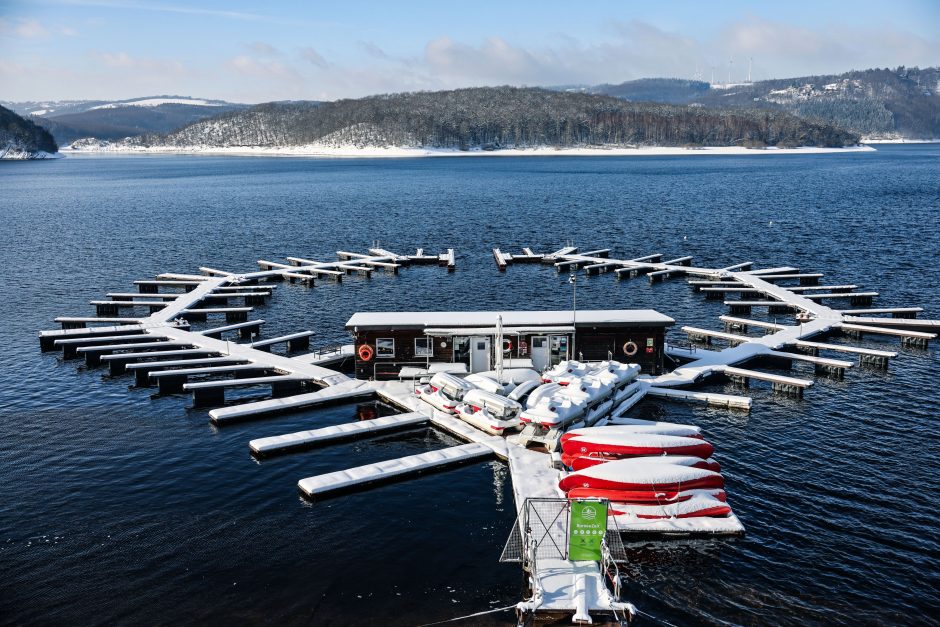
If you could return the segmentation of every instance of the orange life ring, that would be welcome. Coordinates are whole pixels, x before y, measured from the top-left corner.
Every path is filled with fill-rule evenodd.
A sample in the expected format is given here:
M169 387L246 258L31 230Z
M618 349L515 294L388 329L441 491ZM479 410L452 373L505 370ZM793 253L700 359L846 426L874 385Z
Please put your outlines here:
M503 351L504 353L508 353L512 351L513 347L512 341L508 339L504 339L503 342Z
M636 343L631 340L625 343L622 348L625 355L632 356L636 355L638 351L638 347Z
M357 352L360 359L367 362L372 360L375 354L374 350L369 344L364 344L359 347Z

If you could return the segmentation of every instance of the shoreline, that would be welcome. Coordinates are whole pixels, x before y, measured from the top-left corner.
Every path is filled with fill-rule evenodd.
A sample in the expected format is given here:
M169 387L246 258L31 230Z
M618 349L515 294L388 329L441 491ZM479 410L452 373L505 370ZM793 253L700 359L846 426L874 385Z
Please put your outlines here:
M62 149L59 154L82 156L153 155L266 156L329 158L405 158L428 157L482 157L559 156L624 156L637 157L660 156L697 156L788 155L870 152L877 151L874 147L865 145L837 148L805 147L785 149L776 148L752 149L740 147L711 147L695 148L673 147L611 148L577 148L559 149L547 147L522 149L503 149L494 151L420 148L380 147L358 148L308 145L304 146L270 148L260 147L202 148L132 148Z

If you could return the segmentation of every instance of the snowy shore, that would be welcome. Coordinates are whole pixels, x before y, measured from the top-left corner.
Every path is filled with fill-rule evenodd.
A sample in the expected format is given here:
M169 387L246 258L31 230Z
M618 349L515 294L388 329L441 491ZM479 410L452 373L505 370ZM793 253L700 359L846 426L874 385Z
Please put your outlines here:
M730 155L783 155L864 152L874 151L874 147L863 145L839 148L802 147L789 149L770 148L760 149L751 149L740 147L711 147L695 148L673 147L603 148L568 148L562 149L547 147L485 151L480 149L470 150L394 147L368 147L313 145L284 147L132 147L117 145L100 146L62 149L63 154L73 155L126 154L191 154L249 156L287 156L365 158L456 157L491 156L496 157L531 156L643 156Z
M61 153L51 153L44 151L30 151L17 148L8 149L0 151L0 160L14 161L29 160L38 160L57 159L63 156Z

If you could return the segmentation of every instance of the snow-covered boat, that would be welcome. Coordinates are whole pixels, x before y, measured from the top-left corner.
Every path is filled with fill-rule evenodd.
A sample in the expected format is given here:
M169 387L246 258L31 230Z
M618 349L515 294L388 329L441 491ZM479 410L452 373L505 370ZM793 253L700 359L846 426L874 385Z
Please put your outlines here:
M536 389L541 386L541 380L536 380L534 381L530 380L521 383L508 394L507 398L511 399L523 404L526 402L530 394Z
M614 503L609 510L609 516L627 516L644 519L690 518L699 517L716 517L727 516L732 510L725 502L714 497L702 495L696 495L687 500L665 504L648 505L640 504Z
M604 453L588 453L584 454L574 453L564 453L561 458L564 465L576 471L600 464L623 459L628 459L637 461L644 460L652 460L656 462L674 463L721 472L721 465L712 458L705 459L694 456L675 456L637 457L625 457L614 454Z
M568 431L562 435L560 440L562 443L574 437L598 435L604 436L611 435L654 434L697 438L701 438L701 432L699 427L672 423L645 421L636 421L644 424L624 425L611 425L599 427L588 427L573 429Z
M588 374L591 368L586 364L573 360L567 360L559 363L543 372L541 376L544 383L557 383L562 386L567 386L571 380Z
M593 433L570 437L562 442L562 453L583 455L593 453L609 454L625 456L690 455L705 459L711 456L715 448L708 442L698 438L644 433L627 433L607 434Z
M463 402L458 406L456 416L476 427L495 435L501 435L506 429L510 429L520 426L519 415L522 410L522 405L511 399L478 389L468 391L464 396Z
M526 409L520 415L520 420L524 423L532 423L537 424L547 429L572 423L583 416L587 408L587 402L583 396L578 397L564 396L559 393L555 393L550 396L539 398L534 407L531 403L531 397Z
M608 378L606 381L598 376L589 375L584 377L576 377L571 379L565 389L565 395L574 398L583 398L588 406L592 406L610 395L615 388L616 379Z
M663 462L659 463L651 462L639 464L629 459L623 459L593 466L567 475L559 481L559 488L566 493L571 489L579 487L612 490L641 491L654 490L681 492L682 490L724 488L724 480L721 474L713 471Z
M532 408L539 404L544 399L550 398L554 394L564 389L563 387L556 383L549 383L543 384L531 391L526 402L526 408Z
M454 413L467 392L476 388L473 384L465 380L446 373L438 373L431 378L428 384L415 390L421 400L442 411L449 413Z
M573 488L566 493L569 499L583 498L581 499L594 498L606 499L612 503L625 503L643 505L658 505L686 501L698 495L708 496L724 502L727 497L724 489L697 489L677 491L649 490L630 491L626 490L613 490L593 488Z

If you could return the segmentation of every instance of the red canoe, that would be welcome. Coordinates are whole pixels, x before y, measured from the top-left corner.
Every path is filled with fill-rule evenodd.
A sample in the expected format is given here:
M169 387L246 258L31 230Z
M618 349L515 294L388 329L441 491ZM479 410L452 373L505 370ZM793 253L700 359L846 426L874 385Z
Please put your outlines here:
M617 516L627 516L642 519L660 519L726 516L732 512L731 508L724 502L709 496L696 495L691 499L666 505L642 505L618 504L611 508L610 514Z
M709 442L700 439L678 436L654 434L625 434L597 435L591 434L572 437L562 442L562 452L570 455L596 453L616 454L622 456L690 455L706 459L712 455L714 448Z
M645 491L610 490L590 488L573 488L568 493L568 498L595 498L606 499L611 502L611 509L617 509L619 503L646 505L660 505L688 500L697 495L703 495L710 496L722 502L726 500L726 493L723 489L701 490L685 490L680 492L672 491L655 491L651 490Z
M647 491L651 490L680 492L680 490L724 488L724 480L721 474L710 470L666 463L650 463L638 464L629 458L600 464L570 474L559 480L559 488L565 492L577 487L635 491Z
M721 465L713 459L704 459L693 456L661 456L651 457L647 456L639 457L627 457L605 453L590 453L586 454L562 454L562 463L574 471L578 471L599 464L622 459L628 459L652 461L664 463L673 463L721 472Z

